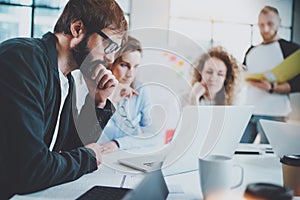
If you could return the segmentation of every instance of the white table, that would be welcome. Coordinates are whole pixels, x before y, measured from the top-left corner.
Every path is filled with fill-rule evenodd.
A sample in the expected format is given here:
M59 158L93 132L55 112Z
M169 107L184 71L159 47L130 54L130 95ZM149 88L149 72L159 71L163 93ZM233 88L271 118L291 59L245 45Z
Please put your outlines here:
M133 188L142 180L143 176L142 172L135 171L125 167L119 166L119 170L113 169L109 166L102 165L97 171L83 176L77 180L69 183L67 183L52 187L42 191L25 195L16 195L12 198L15 200L30 199L34 200L41 199L75 199L94 185L100 185ZM266 182L281 185L283 184L281 165L278 158L273 154L265 154L261 155L234 155L235 162L240 164L244 169L244 181L242 186L234 190L240 197L244 191L247 184L255 182ZM179 174L165 177L166 182L170 191L168 198L168 200L177 199L202 199L198 171L193 171L187 173ZM108 157L105 159L113 159ZM296 196L295 199L300 199ZM232 177L235 178L239 177Z
M235 162L242 166L244 169L244 180L242 186L234 190L235 196L241 197L236 199L241 199L247 184L257 182L265 182L272 183L280 185L283 183L282 178L281 165L278 158L273 155L236 155L234 158ZM171 200L173 195L176 199L202 199L202 194L200 186L199 174L198 171L194 171L187 173L181 174L165 177L168 186L176 185L175 190L180 186L183 194L179 194L179 192L174 191L174 195L171 189L171 191L169 196ZM238 173L232 178L238 182L240 174ZM181 196L181 198L175 197L177 196Z

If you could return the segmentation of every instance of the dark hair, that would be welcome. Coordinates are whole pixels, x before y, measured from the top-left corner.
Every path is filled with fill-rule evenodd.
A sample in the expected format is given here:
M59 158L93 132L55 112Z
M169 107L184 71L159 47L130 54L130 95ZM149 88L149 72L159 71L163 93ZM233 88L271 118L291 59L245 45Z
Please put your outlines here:
M223 47L219 46L217 47L212 47L208 52L203 54L198 58L194 64L194 72L192 81L192 85L193 85L197 82L201 82L202 78L201 74L203 70L205 62L210 58L213 57L217 58L223 61L226 66L227 70L223 89L221 89L218 93L216 97L216 103L219 104L224 104L229 105L233 103L234 89L237 74L238 66L236 59L226 51Z
M128 37L127 41L123 44L120 50L116 53L115 58L116 58L113 64L111 65L113 65L119 61L122 57L122 56L131 52L136 51L140 52L142 55L142 47L140 42L136 39L131 36L128 36Z
M128 31L128 26L124 16L123 12L118 4L113 0L69 0L65 7L56 24L54 28L54 33L60 33L71 34L70 27L71 23L75 20L82 20L85 26L86 30L88 34L92 33L96 30L101 30L105 28L110 28L108 29L114 30L121 33Z
M269 12L271 12L269 11L276 13L279 17L279 12L278 11L275 7L269 6L265 6L260 12L260 14L265 14Z

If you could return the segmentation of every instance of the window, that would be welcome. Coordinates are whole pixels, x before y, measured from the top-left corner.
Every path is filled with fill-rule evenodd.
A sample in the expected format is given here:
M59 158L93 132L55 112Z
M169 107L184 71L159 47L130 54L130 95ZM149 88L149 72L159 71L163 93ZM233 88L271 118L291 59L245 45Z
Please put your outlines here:
M0 5L0 41L2 41L9 38L14 37L20 36L21 37L30 36L31 28L31 11L29 7L17 6ZM15 17L17 16L23 16L21 17Z
M116 1L120 6L124 13L126 19L128 23L129 24L130 24L129 21L130 23L129 19L130 20L131 4L131 0L116 0Z
M0 42L10 38L17 37L40 37L48 31L53 31L54 26L56 22L64 7L68 0L0 0ZM117 0L120 6L124 10L125 16L129 24L131 4L131 0Z

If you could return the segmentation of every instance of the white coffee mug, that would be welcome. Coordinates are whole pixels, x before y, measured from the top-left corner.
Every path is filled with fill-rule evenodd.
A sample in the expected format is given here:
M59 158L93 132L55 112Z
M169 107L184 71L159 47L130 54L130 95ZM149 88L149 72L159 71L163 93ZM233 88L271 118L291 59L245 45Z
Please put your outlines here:
M221 155L210 155L204 158L199 158L199 173L200 181L202 192L204 197L215 192L226 191L240 186L243 182L244 173L243 169L240 165L234 164L232 158ZM237 174L236 168L240 168L240 178L238 183L234 184L234 174Z

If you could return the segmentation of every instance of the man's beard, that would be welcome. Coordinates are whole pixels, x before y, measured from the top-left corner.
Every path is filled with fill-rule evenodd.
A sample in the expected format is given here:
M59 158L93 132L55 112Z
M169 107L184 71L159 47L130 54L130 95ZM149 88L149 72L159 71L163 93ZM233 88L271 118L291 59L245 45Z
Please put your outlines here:
M88 43L89 36L85 36L81 42L73 48L71 50L71 58L69 60L69 65L72 66L76 65L76 68L79 68L82 64L83 62L86 58L89 53L90 55L90 52L87 47Z
M69 61L70 66L77 66L73 68L80 69L80 70L86 77L91 78L92 74L94 71L95 67L101 64L107 68L108 67L108 63L100 59L94 60L93 54L91 52L87 47L88 43L89 36L85 36L81 42L73 48L71 50L72 54L71 55L72 57Z
M277 34L278 31L275 31L274 34L266 37L262 35L264 43L269 43L274 41L274 38L276 38Z

